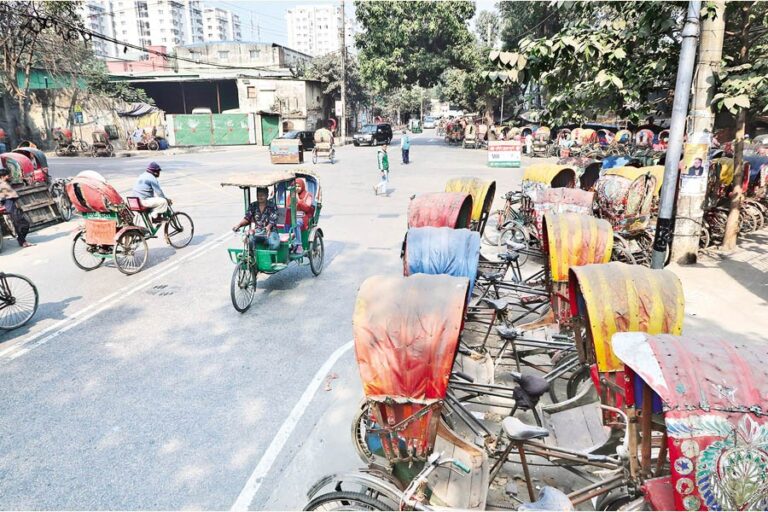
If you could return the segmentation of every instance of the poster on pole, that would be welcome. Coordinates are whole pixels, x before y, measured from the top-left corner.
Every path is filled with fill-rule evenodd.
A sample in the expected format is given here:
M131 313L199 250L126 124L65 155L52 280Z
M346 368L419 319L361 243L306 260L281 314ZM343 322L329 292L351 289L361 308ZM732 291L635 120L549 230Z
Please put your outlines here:
M705 143L689 143L685 145L683 157L681 164L681 175L680 196L690 196L703 195L706 189L709 167L708 155L709 149L709 144Z
M522 145L520 141L488 141L488 167L495 167L518 168L521 166L521 159Z

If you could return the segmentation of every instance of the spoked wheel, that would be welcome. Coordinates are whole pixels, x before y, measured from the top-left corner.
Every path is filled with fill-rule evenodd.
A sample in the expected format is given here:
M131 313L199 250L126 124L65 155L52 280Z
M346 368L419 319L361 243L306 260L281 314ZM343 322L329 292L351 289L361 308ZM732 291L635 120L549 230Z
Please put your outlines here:
M318 157L318 153L316 149L312 151L312 160L313 164L317 164Z
M358 455L365 464L369 464L373 459L373 454L370 450L367 444L366 435L367 430L371 427L368 412L368 404L363 400L352 423L352 436L353 444Z
M251 305L255 296L257 284L257 274L246 264L238 263L232 275L231 282L231 298L233 306L238 312L243 313L247 311Z
M114 154L114 148L111 144L107 144L105 149L108 157L112 157Z
M165 224L164 231L164 235L167 242L173 247L179 249L187 246L192 240L194 233L194 225L190 216L182 212L175 212Z
M79 141L78 146L79 144L79 150L82 152L87 153L89 149L89 145L87 142L83 141Z
M104 258L94 255L98 250L98 246L87 244L85 238L85 233L81 231L77 234L73 240L72 251L72 256L75 263L80 269L87 271L93 270L104 264Z
M323 268L324 258L324 246L322 234L318 231L310 245L309 252L309 261L312 272L316 277L320 274Z
M72 211L72 205L70 200L68 196L64 193L65 194L59 194L56 199L56 204L60 215L63 221L67 222L67 221L71 220L73 212Z
M619 235L614 234L614 243L610 261L617 261L635 265L636 261L630 249L629 244L624 238Z
M142 233L137 230L130 230L122 234L118 239L113 251L113 257L118 268L121 272L127 275L133 275L140 271L144 266L148 259L148 245Z
M331 164L334 164L335 162L335 150L333 149L330 150L329 159Z
M159 143L155 140L151 140L147 145L148 150L152 151L156 151L159 150Z
M331 492L318 496L308 503L304 509L306 511L320 510L325 511L347 511L370 510L390 510L391 507L366 494L354 492L340 491L338 492Z
M516 222L513 222L505 226L505 227L501 232L498 239L498 246L500 251L507 251L506 241L512 241L529 247L529 236L527 230L523 226ZM520 252L518 262L521 266L524 265L528 258L528 252Z
M39 299L37 290L33 283L26 277L13 274L0 274L0 330L8 330L20 327L27 323L37 311Z
M706 226L702 226L699 242L699 248L704 249L708 248L711 242L711 238L710 235L709 230Z

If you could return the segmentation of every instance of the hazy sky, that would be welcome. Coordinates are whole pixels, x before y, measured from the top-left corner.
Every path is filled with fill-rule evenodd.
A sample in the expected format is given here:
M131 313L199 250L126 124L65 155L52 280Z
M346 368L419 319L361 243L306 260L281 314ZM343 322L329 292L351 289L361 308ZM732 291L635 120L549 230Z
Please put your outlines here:
M340 1L325 1L321 0L309 1L301 1L243 0L213 1L205 0L204 4L231 10L240 16L242 25L243 39L253 41L259 40L259 34L261 42L274 42L280 44L287 45L287 28L285 18L285 14L288 9L298 5L314 5L334 3L338 5ZM494 10L495 0L477 0L478 10ZM347 16L352 16L354 12L354 6L351 0L346 1Z

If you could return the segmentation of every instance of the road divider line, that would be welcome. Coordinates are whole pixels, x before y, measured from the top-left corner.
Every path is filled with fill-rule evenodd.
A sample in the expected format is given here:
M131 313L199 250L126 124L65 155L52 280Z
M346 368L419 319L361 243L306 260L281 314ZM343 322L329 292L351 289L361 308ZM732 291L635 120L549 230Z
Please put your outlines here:
M185 262L193 259L207 252L216 247L233 233L229 230L213 240L204 244L188 254L176 260L168 262L165 266L155 269L151 275L146 276L137 283L126 286L69 315L63 319L23 339L0 352L0 359L13 360L42 345L113 306L159 279L176 270Z
M353 347L353 341L351 340L335 350L317 372L283 423L247 481L230 510L234 512L242 512L247 510L260 488L265 478L269 473L286 443L289 439L326 376L331 370L341 356Z

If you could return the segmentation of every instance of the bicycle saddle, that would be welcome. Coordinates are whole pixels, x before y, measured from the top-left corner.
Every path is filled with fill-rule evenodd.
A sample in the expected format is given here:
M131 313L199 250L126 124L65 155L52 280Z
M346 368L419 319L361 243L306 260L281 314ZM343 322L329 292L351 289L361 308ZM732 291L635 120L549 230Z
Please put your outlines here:
M514 262L518 260L520 255L519 253L512 253L506 252L498 255L499 258L504 261L509 262Z
M498 333L501 338L507 340L513 340L520 336L520 332L515 328L501 325L496 327Z
M532 399L536 400L545 393L549 391L550 383L545 378L535 375L525 375L515 372L510 372L513 379Z
M528 248L526 244L522 244L511 240L509 240L505 242L505 243L508 248L514 251L518 251L523 250Z
M542 427L527 424L514 417L508 416L502 422L502 427L505 434L511 439L515 441L522 441L543 438L549 436L548 430Z
M516 510L523 511L553 510L564 511L573 511L575 508L565 493L553 487L543 486L539 492L538 498L535 502L521 504Z
M503 299L493 299L485 298L480 301L486 304L497 312L504 311L508 305L507 301Z
M503 278L504 274L500 272L492 273L486 273L481 271L479 274L482 279L487 280L493 282L499 281Z

